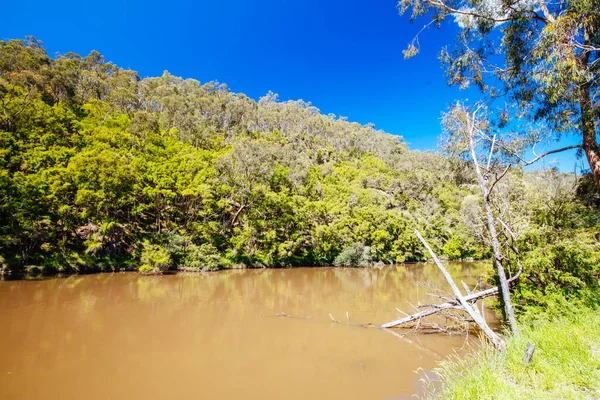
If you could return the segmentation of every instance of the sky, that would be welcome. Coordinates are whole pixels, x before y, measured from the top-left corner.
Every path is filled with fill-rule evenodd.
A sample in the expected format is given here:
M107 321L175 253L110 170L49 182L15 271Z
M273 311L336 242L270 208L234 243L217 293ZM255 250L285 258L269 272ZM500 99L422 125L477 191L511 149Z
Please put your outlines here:
M284 0L235 0L159 1L151 0L59 1L6 1L3 10L0 39L22 38L30 34L42 41L50 56L71 51L81 54L96 50L118 66L138 71L141 77L159 76L167 69L171 74L204 82L214 80L227 84L232 91L245 93L256 100L270 91L278 93L281 100L308 100L325 114L332 113L365 124L370 122L386 132L402 136L411 149L435 150L440 132L440 115L453 101L478 97L475 91L463 91L447 86L441 66L437 58L442 47L452 44L459 27L449 22L440 30L431 27L420 35L420 54L409 60L404 60L402 52L424 24L424 19L411 24L407 16L398 16L395 0L304 0L299 2ZM561 169L573 169L569 156L560 156L569 163Z

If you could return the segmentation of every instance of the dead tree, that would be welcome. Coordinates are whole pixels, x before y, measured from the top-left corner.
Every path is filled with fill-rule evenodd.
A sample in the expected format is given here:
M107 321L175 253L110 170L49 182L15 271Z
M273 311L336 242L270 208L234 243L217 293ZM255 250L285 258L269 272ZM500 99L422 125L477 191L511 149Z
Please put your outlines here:
M490 242L494 257L494 265L498 276L499 286L474 293L462 294L424 239L416 232L417 236L427 249L436 264L444 274L454 293L455 298L442 304L430 305L418 312L380 326L384 328L406 326L429 316L441 313L447 310L458 309L466 312L495 346L499 348L503 346L495 333L491 334L485 321L477 317L478 309L472 305L478 301L490 296L500 295L504 305L505 317L513 334L519 334L509 288L517 282L523 270L516 242L518 238L513 225L504 221L506 210L501 210L494 200L498 195L492 196L494 190L503 185L502 181L507 175L513 164L525 166L530 165L548 155L578 147L570 146L541 154L531 161L525 161L510 141L503 140L498 134L489 134L490 128L487 118L478 118L478 112L483 112L484 108L481 104L472 112L462 105L457 103L446 115L444 119L445 128L450 137L447 147L452 156L463 158L472 164L480 191ZM519 271L508 279L505 268L510 260L515 260ZM511 209L510 200L504 208Z
M505 146L502 140L495 135L489 134L490 127L487 118L478 118L478 113L485 108L480 105L472 112L460 104L456 104L445 116L444 121L445 130L449 135L448 148L453 155L464 159L472 165L481 194L482 205L494 259L494 264L498 278L498 291L503 304L505 317L510 329L514 334L518 334L518 329L511 298L509 285L504 263L509 259L508 254L504 254L500 244L499 234L496 225L496 219L492 207L492 194L496 186L507 174L511 167L511 163L507 161Z
M511 330L514 334L518 334L518 329L510 295L510 291L504 267L502 262L505 257L501 253L495 221L490 202L490 196L494 187L506 174L510 167L510 163L505 169L503 173L496 177L492 184L488 187L482 172L477 156L475 141L476 131L477 114L478 108L466 119L469 148L475 171L482 195L492 247L494 255L494 259L499 281L499 286L506 316L508 322ZM490 159L493 154L494 148L492 142L492 147L490 151Z
M516 235L508 224L504 222L502 210L497 209L496 216L492 210L492 195L495 188L506 176L513 165L529 166L549 155L582 147L578 145L551 150L537 156L532 160L528 161L519 155L524 150L518 144L520 140L503 139L501 135L487 133L490 127L486 117L478 119L478 112L486 110L481 103L471 113L463 106L458 104L449 112L449 117L455 121L453 128L462 136L466 142L469 154L481 192L485 215L498 278L500 295L503 302L506 320L513 334L518 334L518 328L511 299L509 283L506 274L504 262L508 260L511 253L515 257L521 271L516 243ZM486 152L483 156L487 158L487 164L478 159L478 148ZM503 250L500 241L501 236L506 237ZM501 228L499 233L498 226Z
M497 219L492 210L492 193L497 184L505 177L511 168L511 164L499 162L504 154L499 150L504 147L502 143L496 140L496 134L492 138L485 132L488 127L487 120L478 120L477 113L481 110L481 106L477 107L474 112L470 112L463 106L457 105L446 116L445 120L446 130L450 133L451 139L450 144L454 152L458 151L461 156L471 160L481 193L481 197L494 258L494 265L498 275L499 283L498 287L474 293L462 294L435 254L417 230L415 234L427 249L437 266L441 270L453 291L455 299L436 305L432 305L424 310L395 321L384 324L383 328L402 326L440 312L452 309L459 309L466 312L496 348L504 348L504 342L496 333L491 330L474 304L479 300L492 295L500 295L504 305L505 316L512 332L517 335L518 331L510 294L510 285L517 281L522 271L522 267L518 259L518 253L515 243L515 236L510 228L499 218L502 228L502 233L506 243L503 250L500 243L500 235L496 226ZM519 272L508 280L504 264L508 259L511 252L516 259L519 266ZM489 151L482 158L487 158L487 163L480 164L478 154L482 149Z
M427 316L439 313L445 310L457 308L467 313L471 319L481 330L487 339L488 338L494 347L501 350L505 348L505 344L502 338L491 329L476 306L476 301L485 297L498 293L498 288L464 296L446 269L426 241L416 229L415 234L429 253L436 265L442 273L455 295L456 299L439 305L433 305L429 308L425 310L409 316L400 320L394 321L381 325L382 328L389 328L404 325L410 322L420 320Z

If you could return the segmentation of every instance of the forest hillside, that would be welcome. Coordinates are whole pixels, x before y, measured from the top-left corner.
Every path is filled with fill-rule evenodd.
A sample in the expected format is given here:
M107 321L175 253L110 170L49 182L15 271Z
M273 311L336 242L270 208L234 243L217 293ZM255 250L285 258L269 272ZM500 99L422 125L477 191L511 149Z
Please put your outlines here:
M153 272L175 269L193 271L245 266L276 267L299 265L340 265L363 266L425 259L424 251L412 233L416 227L429 239L435 251L447 258L484 258L490 255L476 182L468 163L439 154L409 150L401 138L334 115L325 115L306 101L281 101L272 92L256 101L217 82L203 83L170 75L141 79L135 71L121 69L95 52L85 56L69 53L51 59L37 39L21 40L0 41L0 257L2 272L81 272L132 269ZM586 178L551 170L529 173L513 168L498 189L498 200L506 199L523 233L522 250L551 258L551 246L568 246L576 231L579 239L575 254L590 264L590 270L573 278L565 265L569 285L575 285L572 279L591 279L597 272L595 238L598 232L592 183Z

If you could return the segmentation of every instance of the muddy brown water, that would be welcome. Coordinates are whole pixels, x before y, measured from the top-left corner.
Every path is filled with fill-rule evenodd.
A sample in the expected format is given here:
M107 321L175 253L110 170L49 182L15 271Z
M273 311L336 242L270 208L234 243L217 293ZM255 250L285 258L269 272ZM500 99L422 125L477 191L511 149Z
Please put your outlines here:
M427 374L441 360L456 352L460 354L469 351L463 336L409 335L402 339L380 329L367 329L345 325L347 311L352 323L382 323L401 317L396 308L411 311L410 303L429 302L423 282L445 287L442 277L430 263L372 269L304 268L269 270L241 270L202 274L179 274L160 276L143 276L133 273L103 274L41 280L0 281L0 399L363 399L406 399L421 390L418 371ZM477 264L453 263L449 268L453 276L472 283L476 282L481 270ZM277 317L278 312L303 318ZM335 324L329 318L329 313L343 323Z

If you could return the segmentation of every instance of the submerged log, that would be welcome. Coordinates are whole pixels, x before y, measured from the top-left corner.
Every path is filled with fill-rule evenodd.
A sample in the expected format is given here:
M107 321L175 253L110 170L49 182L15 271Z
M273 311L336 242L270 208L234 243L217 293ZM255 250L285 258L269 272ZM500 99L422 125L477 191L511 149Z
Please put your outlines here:
M477 293L473 293L464 285L468 295L464 296L446 269L426 241L416 229L415 234L430 254L434 262L442 273L450 286L456 298L438 305L430 305L427 309L405 317L401 319L389 322L380 326L382 328L390 328L395 327L409 323L413 321L419 321L423 318L450 309L459 309L467 313L472 321L476 323L483 333L497 349L504 349L505 343L488 325L483 316L483 308L481 314L477 308L476 303L479 300L499 293L498 287L494 287ZM521 263L518 273L510 279L505 281L507 286L518 279L522 271Z
M433 305L429 308L417 313L405 317L401 319L395 320L381 325L382 328L391 328L406 324L424 317L438 313L441 311L458 307L460 304L458 300L453 300L437 305ZM493 287L488 289L471 294L463 297L467 302L472 303L485 298L497 295L499 291L498 287ZM522 271L520 271L508 280L509 284L514 284L519 278Z

